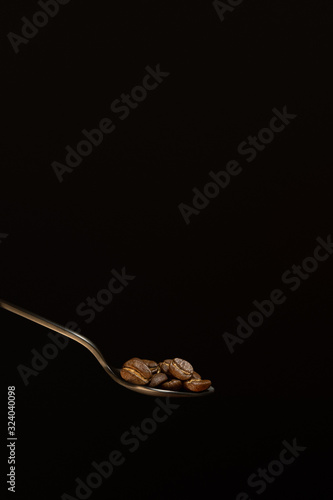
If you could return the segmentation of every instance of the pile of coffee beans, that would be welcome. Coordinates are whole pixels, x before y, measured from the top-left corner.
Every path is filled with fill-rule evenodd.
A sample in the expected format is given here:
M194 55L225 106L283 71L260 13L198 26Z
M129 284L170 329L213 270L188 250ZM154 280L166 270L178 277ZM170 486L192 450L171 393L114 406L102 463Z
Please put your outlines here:
M198 373L193 370L193 366L185 360L180 358L168 359L158 363L152 360L142 359L134 357L124 363L120 373L122 378L128 382L138 385L146 385L153 388L159 388L167 390L176 390L174 391L186 390L194 392L201 392L208 389L211 385L211 381L206 379L202 379Z

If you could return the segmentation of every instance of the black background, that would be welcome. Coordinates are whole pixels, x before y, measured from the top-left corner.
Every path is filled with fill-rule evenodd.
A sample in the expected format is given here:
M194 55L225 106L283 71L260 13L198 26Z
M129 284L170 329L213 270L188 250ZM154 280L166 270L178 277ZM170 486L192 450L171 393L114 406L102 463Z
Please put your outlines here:
M93 470L92 461L101 462L115 449L122 451L126 459L90 498L234 498L243 490L253 499L332 500L331 412L332 259L327 260L294 294L280 281L284 272L313 254L318 235L325 239L332 231L332 183L331 140L332 80L330 76L332 5L326 1L244 1L221 21L211 2L198 1L166 2L141 1L114 6L107 2L70 2L16 54L6 37L10 31L20 34L23 15L31 19L39 8L36 2L15 0L2 7L3 140L1 170L1 233L9 236L0 240L0 297L63 324L75 320L85 336L102 341L108 361L116 366L132 356L160 359L176 356L187 358L201 374L212 380L216 391L213 397L174 401L181 406L132 454L120 441L122 434L152 415L155 400L126 390L113 383L89 352L73 341L25 385L17 369L20 364L31 368L32 348L40 352L49 341L46 329L1 310L1 329L5 363L4 400L9 385L16 385L17 465L16 498L60 499L64 492L75 497L75 478L85 479ZM60 184L51 167L53 160L64 162L66 144L75 147L82 138L81 130L95 128L103 117L113 118L117 128ZM232 159L238 159L244 171L186 226L177 206L182 202L191 204L194 186L203 190L211 170L218 172ZM246 317L254 309L252 301L267 299L274 288L282 288L288 299L231 355L221 334L235 333L237 316ZM76 312L77 305L106 286L112 269L124 268L136 277L89 325ZM284 109L297 116L251 164L237 153L237 145L269 124L273 108ZM112 101L141 83L148 66L158 66L170 74L123 122L109 110ZM260 496L246 484L248 476L278 457L284 440L294 441L307 448Z

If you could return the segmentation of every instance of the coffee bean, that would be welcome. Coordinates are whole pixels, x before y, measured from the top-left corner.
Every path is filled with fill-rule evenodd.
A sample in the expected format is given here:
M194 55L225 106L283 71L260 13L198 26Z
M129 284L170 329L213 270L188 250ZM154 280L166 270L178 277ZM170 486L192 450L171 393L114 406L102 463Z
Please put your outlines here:
M159 364L162 372L168 374L166 375L171 375L169 368L170 368L170 364L172 361L172 359L167 359L160 363Z
M148 385L153 388L160 388L165 390L176 391L185 390L195 392L201 392L207 390L211 385L211 381L206 379L202 380L200 374L194 371L192 365L187 361L181 358L167 359L158 363L152 360L134 357L124 363L120 373L123 379L133 384L140 385Z
M120 371L120 374L123 379L131 383L139 385L145 385L151 380L152 374L150 370L144 362L138 358L133 358L124 363L123 367Z
M152 377L152 378L149 384L150 387L156 387L160 385L162 383L168 380L168 378L166 374L164 373L155 373Z
M184 360L180 358L174 358L170 364L170 365L169 369L171 374L176 378L180 380L187 380L191 378L193 374L193 368L191 364L185 360Z
M172 379L162 383L161 388L166 390L170 390L179 391L182 389L183 385L182 381L178 379Z
M142 359L142 360L148 367L153 374L156 373L158 373L160 371L160 367L159 367L158 363L152 360Z
M211 381L210 380L206 380L190 378L192 379L188 380L187 380L183 382L184 388L190 391L195 392L201 392L208 389L211 385Z

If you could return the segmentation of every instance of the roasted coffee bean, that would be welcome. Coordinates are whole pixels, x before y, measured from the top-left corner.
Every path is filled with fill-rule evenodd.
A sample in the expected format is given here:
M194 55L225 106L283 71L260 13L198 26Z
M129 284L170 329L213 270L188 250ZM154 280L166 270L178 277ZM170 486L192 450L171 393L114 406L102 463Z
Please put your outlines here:
M172 359L167 359L160 363L159 364L162 372L168 374L166 375L171 376L170 369L169 371L170 365L170 364L172 361Z
M164 373L155 373L152 377L152 378L149 384L150 387L156 387L160 385L162 383L168 380L168 378L166 374Z
M174 358L170 364L170 368L169 369L172 376L180 380L187 380L191 378L193 374L193 368L191 364L185 360L184 360L180 358Z
M211 381L206 379L202 380L201 375L193 370L193 366L185 360L180 358L168 359L158 363L152 360L137 358L135 357L125 362L120 372L122 378L131 383L139 385L145 385L149 384L149 387L176 391L185 390L195 392L201 392L207 390L211 385Z
M210 380L206 380L190 378L192 379L188 380L187 380L183 382L184 388L190 391L195 392L201 392L208 389L211 385L211 381Z
M159 364L152 360L142 359L142 361L146 364L153 374L158 373L158 372L160 369Z
M171 379L161 384L163 385L159 386L163 389L168 390L180 391L183 387L183 383L181 380L177 379Z
M136 370L140 372L143 377L148 378L150 379L152 374L150 370L147 366L142 359L134 357L124 363L123 368L131 368Z
M120 371L121 377L125 380L131 383L139 385L145 385L151 380L152 374L150 370L147 366L141 359L137 358L133 358L124 363L123 367Z

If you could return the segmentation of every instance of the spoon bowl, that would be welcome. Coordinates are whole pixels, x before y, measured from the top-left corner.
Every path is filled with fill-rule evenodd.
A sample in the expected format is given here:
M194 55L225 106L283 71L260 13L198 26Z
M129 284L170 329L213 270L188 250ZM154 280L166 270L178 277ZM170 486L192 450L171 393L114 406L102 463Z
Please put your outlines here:
M21 316L46 328L52 330L73 340L79 343L89 350L95 357L103 368L114 381L129 390L146 395L158 397L184 397L189 398L206 396L214 393L214 389L211 385L207 390L200 392L171 391L163 389L153 388L146 386L131 384L120 377L120 369L112 366L108 364L98 347L88 338L80 334L55 323L29 311L0 299L0 307L17 315Z

